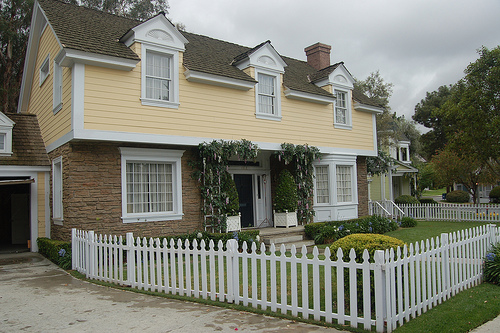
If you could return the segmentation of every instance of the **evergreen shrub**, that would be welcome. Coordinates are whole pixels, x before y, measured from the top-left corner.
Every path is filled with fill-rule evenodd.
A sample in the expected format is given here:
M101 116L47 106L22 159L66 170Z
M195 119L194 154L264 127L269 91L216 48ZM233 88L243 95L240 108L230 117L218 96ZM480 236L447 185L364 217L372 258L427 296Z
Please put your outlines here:
M227 172L224 178L224 183L223 190L226 194L226 204L224 212L227 216L235 216L239 214L239 197L234 179Z
M398 246L402 248L405 244L404 242L393 237L376 234L353 234L335 241L330 247L332 260L337 260L337 250L341 247L344 255L343 260L345 261L349 261L349 253L351 249L354 249L356 256L356 262L363 262L362 256L365 249L367 249L370 256L370 261L373 262L373 257L376 250L384 250L392 248L396 250Z
M417 222L414 218L405 216L401 220L401 227L404 228L408 228L415 227L417 226Z
M437 202L432 198L420 198L419 201L421 204L438 204L438 202Z
M284 211L292 212L296 211L298 203L297 188L294 179L292 175L288 170L284 169L280 173L277 185L273 202L275 211L279 213L286 212Z
M418 200L414 197L410 195L401 195L394 200L395 203L399 205L400 204L419 204L419 200Z
M467 191L457 190L456 191L452 191L446 194L446 201L452 203L465 203L469 202L470 198L470 196Z
M496 186L491 190L489 196L491 204L492 203L500 203L500 186Z

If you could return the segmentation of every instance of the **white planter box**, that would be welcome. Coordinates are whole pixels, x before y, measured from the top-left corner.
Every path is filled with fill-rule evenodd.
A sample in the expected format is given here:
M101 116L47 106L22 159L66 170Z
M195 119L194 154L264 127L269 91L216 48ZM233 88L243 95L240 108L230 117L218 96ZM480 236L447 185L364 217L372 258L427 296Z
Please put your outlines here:
M241 212L239 215L235 216L227 216L226 227L227 225L226 232L239 231L241 230Z
M287 228L291 226L297 226L297 216L296 211L292 212L287 211L283 213L278 213L274 212L274 227L285 227Z

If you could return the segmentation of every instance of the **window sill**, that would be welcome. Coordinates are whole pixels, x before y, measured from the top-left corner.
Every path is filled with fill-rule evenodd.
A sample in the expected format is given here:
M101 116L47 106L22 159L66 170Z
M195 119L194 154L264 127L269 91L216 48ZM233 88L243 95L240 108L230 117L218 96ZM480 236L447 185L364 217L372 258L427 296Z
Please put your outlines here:
M56 115L62 108L62 103L59 103L58 105L53 108L53 114Z
M161 107L178 109L180 103L176 102L167 101L144 98L141 98L141 101L142 105L152 106Z
M151 222L166 221L177 220L181 220L183 216L183 213L177 214L172 213L172 214L165 213L161 214L162 213L152 215L154 214L149 215L143 214L138 214L134 216L125 216L121 217L123 223L134 223Z
M265 114L256 113L256 117L257 119L261 119L277 121L281 121L282 117L280 116Z
M343 129L352 130L352 125L341 124L335 123L334 126L334 128L339 129Z
M63 226L61 225L63 225L63 221L65 221L61 218L53 218L53 221L55 225Z

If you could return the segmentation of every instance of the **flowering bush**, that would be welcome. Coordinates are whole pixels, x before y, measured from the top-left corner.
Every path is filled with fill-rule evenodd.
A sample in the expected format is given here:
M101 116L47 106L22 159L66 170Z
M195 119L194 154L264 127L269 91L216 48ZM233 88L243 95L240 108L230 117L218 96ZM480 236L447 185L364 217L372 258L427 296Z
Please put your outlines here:
M484 259L484 281L489 282L496 284L500 284L500 244L495 245L486 255Z

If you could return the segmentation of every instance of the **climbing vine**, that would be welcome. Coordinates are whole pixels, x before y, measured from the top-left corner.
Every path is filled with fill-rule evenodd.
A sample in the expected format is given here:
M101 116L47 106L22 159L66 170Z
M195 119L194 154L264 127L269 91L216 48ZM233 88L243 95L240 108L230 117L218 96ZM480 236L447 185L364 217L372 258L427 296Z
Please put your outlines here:
M228 164L230 157L235 157L245 162L255 160L259 151L258 146L247 140L243 139L239 141L233 141L215 140L209 143L204 142L198 145L199 159L192 163L194 170L192 175L194 179L198 180L203 201L202 211L204 216L204 229L211 227L213 231L221 232L226 229L226 207L229 203L229 197L224 182L227 181Z
M295 169L295 181L297 186L298 202L298 208L297 212L299 220L307 224L314 216L312 201L314 185L313 174L313 162L321 160L321 153L317 147L305 145L296 145L288 143L284 143L280 145L283 150L276 152L278 159L286 164L294 163Z

